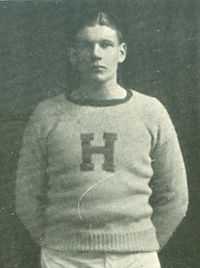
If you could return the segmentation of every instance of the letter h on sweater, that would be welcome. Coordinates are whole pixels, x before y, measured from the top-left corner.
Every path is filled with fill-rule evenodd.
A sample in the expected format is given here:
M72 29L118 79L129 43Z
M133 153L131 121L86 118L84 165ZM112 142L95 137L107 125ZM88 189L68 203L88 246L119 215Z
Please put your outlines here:
M94 170L94 165L92 162L92 155L95 154L103 154L104 156L104 162L102 166L103 169L107 171L114 172L115 168L114 163L114 143L117 138L117 134L115 133L104 133L103 136L104 142L104 146L92 146L90 141L94 140L94 135L95 134L91 133L84 134L86 133L82 134L81 133L80 139L81 137L82 155L82 162L80 165L80 169L83 171L90 171Z

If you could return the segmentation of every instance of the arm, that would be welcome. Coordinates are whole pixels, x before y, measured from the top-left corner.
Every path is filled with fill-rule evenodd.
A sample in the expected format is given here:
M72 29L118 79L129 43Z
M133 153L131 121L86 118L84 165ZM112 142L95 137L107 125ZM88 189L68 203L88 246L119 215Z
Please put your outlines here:
M35 112L31 117L26 127L24 134L22 146L20 153L17 171L16 190L16 211L19 217L25 226L29 231L33 239L38 242L42 239L43 231L43 210L45 206L45 192L47 188L45 184L47 182L46 177L46 163L45 140L41 137L40 128L40 122L39 118Z
M153 213L152 220L156 229L159 243L161 248L165 245L186 214L188 203L188 191L185 167L180 147L174 127L166 110L162 107L162 112L161 112L159 129L156 144L152 152L152 164L154 172L154 175L151 182L152 193L151 202L153 209Z

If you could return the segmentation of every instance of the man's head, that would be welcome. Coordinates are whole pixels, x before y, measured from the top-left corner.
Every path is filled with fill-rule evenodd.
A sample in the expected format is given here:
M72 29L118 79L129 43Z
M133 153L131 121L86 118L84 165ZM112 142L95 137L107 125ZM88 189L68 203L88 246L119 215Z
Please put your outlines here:
M81 17L76 26L73 33L72 44L70 51L70 60L72 64L78 71L82 79L90 79L96 81L102 82L113 79L117 79L117 74L118 64L123 62L126 57L126 45L124 41L123 35L118 23L113 17L104 12L97 11L90 14Z

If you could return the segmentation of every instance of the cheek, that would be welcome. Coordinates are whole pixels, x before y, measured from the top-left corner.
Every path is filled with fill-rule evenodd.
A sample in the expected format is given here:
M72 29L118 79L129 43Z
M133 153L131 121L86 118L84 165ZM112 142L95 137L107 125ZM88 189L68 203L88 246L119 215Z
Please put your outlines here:
M111 56L111 54L107 59L107 63L109 64L110 68L111 69L116 70L118 66L119 63L118 58L116 55Z
M118 51L110 51L107 55L107 57L106 58L111 62L115 64L117 64L119 60L119 55Z

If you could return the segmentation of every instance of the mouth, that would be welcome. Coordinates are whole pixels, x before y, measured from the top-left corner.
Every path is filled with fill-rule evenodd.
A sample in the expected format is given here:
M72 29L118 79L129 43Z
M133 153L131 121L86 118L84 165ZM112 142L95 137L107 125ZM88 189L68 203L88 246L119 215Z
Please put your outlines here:
M95 71L105 71L106 69L106 67L101 65L92 65L92 70Z

